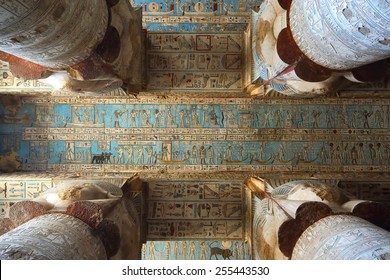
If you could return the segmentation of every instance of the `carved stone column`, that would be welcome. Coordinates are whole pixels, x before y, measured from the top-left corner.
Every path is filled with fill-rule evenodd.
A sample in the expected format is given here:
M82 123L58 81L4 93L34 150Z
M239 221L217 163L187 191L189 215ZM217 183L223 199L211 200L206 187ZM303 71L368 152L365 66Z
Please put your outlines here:
M32 201L21 201L14 204L10 209L9 218L0 219L0 259L134 259L138 259L141 251L141 227L139 211L136 206L135 198L130 195L127 185L123 190L116 185L104 181L92 180L71 180L59 183L53 188L48 190ZM122 185L124 180L120 180Z
M87 259L90 260L98 260L107 259L105 248L99 237L93 234L93 229L81 220L65 214L48 214L37 217L6 233L0 237L0 259L20 259L36 259L77 260Z
M340 89L349 80L355 82L371 82L383 79L387 73L387 65L384 61L390 54L390 23L387 17L390 12L390 5L387 1L375 0L346 0L342 1L334 0L327 1L317 0L265 0L262 4L258 13L253 12L248 42L250 42L252 67L252 81L246 85L247 91L253 94L265 93L272 89L287 95L313 96L320 95Z
M76 93L85 92L93 93L110 91L122 86L130 92L137 92L141 90L145 82L144 61L144 35L142 31L142 13L140 9L134 10L127 0L90 0L86 1L64 0L11 0L0 2L0 59L8 62L13 75L29 80L36 79L44 83L51 85L54 89Z
M264 180L257 178L251 178L246 183L247 187L255 194L254 204L253 231L253 239L255 258L266 259L390 259L390 232L384 229L389 229L389 210L379 204L366 201L357 201L352 197L345 194L338 188L324 183L311 180L293 181L273 188Z
M80 1L68 0L29 0L25 1L17 0L9 0L0 2L0 50L40 65L52 68L61 68L70 66L78 63L90 56L97 46L102 40L106 32L108 21L108 9L105 1L97 0Z
M292 0L289 16L289 24L293 37L299 48L309 59L322 66L330 69L341 70L345 70L354 68L386 58L390 56L390 23L389 19L390 9L390 2L381 0L329 0L325 1L319 0Z
M291 259L296 260L357 260L362 259L366 260L371 259L390 259L390 232L382 229L360 218L348 215L333 215L321 219L305 230L296 243L294 249Z

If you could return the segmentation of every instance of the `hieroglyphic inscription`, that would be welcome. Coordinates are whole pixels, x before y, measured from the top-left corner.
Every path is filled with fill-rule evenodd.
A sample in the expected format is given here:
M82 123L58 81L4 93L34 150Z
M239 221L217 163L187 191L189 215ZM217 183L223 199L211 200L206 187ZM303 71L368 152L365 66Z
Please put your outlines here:
M187 221L183 221L167 220L163 222L159 221L148 221L148 240L175 239L186 239L190 238L197 239L219 239L238 240L242 239L242 230L243 230L241 221L193 221L195 222Z
M390 11L390 7L387 2L373 0L361 1L352 0L348 1L337 1L333 0L325 2L316 0L297 0L291 5L290 16L290 24L292 33L295 41L304 54L317 63L323 66L333 69L351 69L372 62L386 58L388 55L388 46L385 37L386 31L389 27L389 23L386 19L387 15Z
M246 24L249 20L249 14L251 9L257 9L264 0L228 0L220 1L215 0L211 1L207 0L189 1L177 1L155 0L151 2L147 2L140 0L131 0L130 3L134 6L141 8L143 13L143 26L149 30L156 31L181 31L185 30L190 31L209 31L207 32L228 30L237 31L244 30Z
M374 99L369 102L365 99L326 99L302 100L283 98L264 99L232 98L166 98L146 97L131 99L123 97L107 98L37 97L23 97L19 107L0 107L0 114L9 122L3 125L0 137L2 155L8 155L13 150L19 154L22 170L80 171L101 173L118 172L200 172L206 171L269 172L383 172L389 171L390 149L390 135L388 131L390 124L390 101L386 99Z
M148 86L148 90L162 90L166 89L185 90L240 90L242 82L242 37L240 33L216 34L205 34L151 33L147 36L149 42L147 50L149 79Z
M292 259L297 260L309 259L314 260L352 260L385 259L390 249L390 238L388 232L358 217L343 215L332 215L321 219L305 230L298 240L294 248Z
M341 181L338 186L342 189L351 194L355 196L356 198L365 200L374 201L386 204L390 207L390 184L387 182L376 181L368 182Z
M251 259L247 244L243 241L223 240L205 240L201 241L195 240L190 241L149 241L142 247L142 259L145 260L221 260L229 259L234 260L247 260ZM228 253L224 256L221 254L215 254L213 247L219 248Z
M106 259L107 257L103 244L99 238L92 234L92 228L80 220L69 215L61 214L40 215L32 220L1 236L0 247L0 253L3 259L16 259L55 260ZM78 248L74 250L64 250L64 248Z
M43 192L48 189L52 187L52 180L50 179L18 178L5 178L1 177L0 180L0 198L1 216L7 216L9 212L9 207L14 203L21 200L30 200L35 198L39 196Z
M185 238L201 238L206 239L217 238L222 238L222 232L229 233L229 238L242 238L243 218L242 211L243 207L241 186L240 182L218 181L220 182L207 181L201 182L179 181L149 181L148 214L147 222L148 226L148 238L154 239Z
M52 88L36 80L24 80L16 77L12 74L8 63L0 60L0 92L17 92L26 94L32 91L49 92L53 89Z

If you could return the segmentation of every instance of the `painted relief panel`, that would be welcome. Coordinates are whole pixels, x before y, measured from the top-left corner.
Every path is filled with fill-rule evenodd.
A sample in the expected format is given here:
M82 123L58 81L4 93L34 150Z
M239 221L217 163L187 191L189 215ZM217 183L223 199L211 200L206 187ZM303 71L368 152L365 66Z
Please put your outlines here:
M341 181L338 186L342 189L351 194L355 196L356 198L364 200L374 201L386 204L390 208L390 183L377 181L378 182L365 182Z
M0 178L0 200L1 216L4 217L8 216L9 211L9 207L14 203L18 201L25 200L30 200L35 198L39 196L43 192L48 189L52 187L52 179L24 179Z
M52 88L36 80L25 80L15 77L11 72L8 63L0 60L0 92L15 92L17 91L20 95L20 92L25 91L31 92L32 91L52 91Z
M250 260L251 258L246 244L241 241L200 241L149 241L143 245L142 252L142 259L145 260Z
M367 93L371 96L376 93L377 94L383 92L387 98L387 94L390 88L390 59L387 59L387 70L388 72L383 79L377 80L376 82L366 83L351 83L347 88L342 90L343 94L344 92L352 94L352 95L357 92L362 92Z
M224 238L233 239L242 239L243 221L242 209L243 211L241 182L217 181L199 181L195 182L185 181L153 181L149 182L148 197L148 213L147 217L148 231L147 238L150 240L175 239L189 239L193 238L214 239Z
M66 92L56 90L50 86L43 83L38 80L24 80L13 76L8 63L0 60L0 94L5 94L14 93L18 95L30 95L34 94L39 95L45 95L49 94L52 96L62 96L73 95ZM127 96L123 89L119 88L109 92L105 92L104 96ZM45 120L38 118L40 117L39 112L37 112L37 121L41 120L41 122ZM96 93L102 95L104 93Z
M161 33L148 33L148 40L147 54L148 64L148 90L165 90L169 89L180 90L213 90L236 91L241 89L242 85L242 35L239 33L215 34L199 34Z
M134 0L129 1L134 7L138 7L142 9L143 17L143 24L146 29L150 31L204 31L208 32L219 31L240 31L245 29L246 23L248 23L250 10L258 8L264 0L198 0L194 1L186 0L179 1L173 0L156 0L152 1Z
M29 171L40 170L108 173L135 172L145 172L149 173L210 171L287 172L387 172L390 168L390 101L385 99L372 100L369 104L365 99L290 100L285 99L210 98L206 99L194 98L151 98L131 99L118 97L114 98L72 98L68 97L22 98L2 97L0 109L0 139L1 143L0 166L3 172L18 170Z

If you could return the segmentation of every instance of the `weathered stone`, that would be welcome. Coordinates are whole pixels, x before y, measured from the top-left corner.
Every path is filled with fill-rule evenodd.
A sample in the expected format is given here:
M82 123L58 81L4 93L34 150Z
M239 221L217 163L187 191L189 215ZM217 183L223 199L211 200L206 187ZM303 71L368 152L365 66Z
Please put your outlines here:
M7 218L0 218L0 235L2 235L11 230L15 228L15 226L11 219Z
M43 215L31 220L24 224L5 234L0 236L0 259L27 260L25 259L44 260L97 260L108 259L101 239L93 234L93 229L79 219L63 214L50 214Z
M10 208L10 210L9 217L13 223L16 227L21 225L34 218L44 214L47 213L45 208L40 204L38 202L30 201L20 201L16 203Z

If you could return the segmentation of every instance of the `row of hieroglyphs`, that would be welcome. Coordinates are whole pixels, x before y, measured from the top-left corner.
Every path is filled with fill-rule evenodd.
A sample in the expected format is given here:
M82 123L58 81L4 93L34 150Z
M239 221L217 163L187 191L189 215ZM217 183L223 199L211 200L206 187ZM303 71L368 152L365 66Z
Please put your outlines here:
M185 31L222 31L226 30L233 31L241 31L245 30L246 25L249 21L249 14L251 9L258 9L263 0L196 0L184 0L180 1L176 0L157 0L153 1L131 0L132 6L141 8L143 13L143 20L144 28L151 31Z
M243 230L244 208L242 197L242 183L239 181L167 181L150 181L148 189L148 213L147 217L148 231L147 235L149 239L156 240L175 238L179 239L198 238L205 238L209 239L226 237L230 239L238 239L242 237Z
M162 90L166 89L183 90L194 90L195 92L201 90L225 90L234 91L241 90L242 86L242 35L238 33L210 34L193 34L189 33L185 34L171 33L148 33L147 53L148 69L148 90Z
M89 98L85 105L73 103L71 99L69 105L63 104L56 104L28 103L20 104L13 108L2 108L2 124L10 124L19 125L34 124L33 127L68 128L117 128L119 133L121 128L171 128L205 128L222 129L226 128L257 129L369 129L385 129L390 127L390 103L386 100L382 100L366 103L353 100L349 102L344 100L337 104L326 101L313 104L303 101L299 104L289 104L285 101L261 104L261 101L254 102L247 98L248 104L236 104L243 100L228 99L228 104L219 104L217 99L208 104L192 98L192 104L160 100L156 100L152 103L147 102L138 104L116 104L115 99L112 104L100 104L88 104ZM116 133L113 129L110 133Z
M212 241L206 240L204 241L149 241L145 243L142 249L142 259L149 260L210 260L208 259L217 260L231 259L234 260L243 260L250 259L250 255L247 244L242 241L234 241L224 240ZM221 250L211 249L213 248L218 248Z
M4 96L1 108L1 155L6 156L13 151L17 153L23 170L77 168L94 170L123 169L129 168L153 170L160 170L166 166L179 170L267 170L284 166L291 169L341 166L348 169L358 165L386 169L390 160L390 102L379 99L368 103L364 100L329 99L325 100L274 100L230 99L164 99L152 98L144 100L120 98L111 99L77 98L25 98L9 103Z

